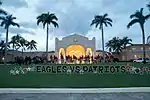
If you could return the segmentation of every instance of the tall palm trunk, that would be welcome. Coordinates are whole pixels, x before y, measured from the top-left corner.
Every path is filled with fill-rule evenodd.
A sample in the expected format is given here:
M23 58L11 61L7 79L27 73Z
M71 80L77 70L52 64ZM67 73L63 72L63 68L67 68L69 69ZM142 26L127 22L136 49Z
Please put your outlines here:
M145 36L144 25L141 25L142 32L143 44L143 52L144 64L146 62L145 58L146 58L145 45Z
M49 33L48 35L49 30L48 23L47 24L47 32L46 45L46 62L48 59L48 43Z
M4 59L5 57L4 63L6 66L7 60L7 51L8 39L8 35L9 29L7 27L6 32L6 39L5 48L5 52Z
M103 62L105 62L105 57L104 44L104 35L103 28L103 24L102 26L102 43L103 55Z

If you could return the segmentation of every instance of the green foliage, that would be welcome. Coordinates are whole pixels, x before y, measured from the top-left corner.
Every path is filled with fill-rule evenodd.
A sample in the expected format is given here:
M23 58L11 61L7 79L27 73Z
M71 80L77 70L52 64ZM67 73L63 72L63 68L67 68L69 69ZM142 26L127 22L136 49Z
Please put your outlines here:
M127 28L129 28L133 25L137 23L140 24L141 28L144 28L144 25L147 19L148 20L150 18L150 14L148 14L144 16L143 13L143 8L141 8L141 9L136 11L135 13L130 16L130 17L132 20L128 23Z
M130 39L127 37L123 37L123 39L120 39L119 37L115 37L113 38L106 43L107 50L108 48L111 53L112 51L118 53L119 53L129 45L132 45L131 41L132 43L132 39Z
M46 24L50 25L50 24L54 25L55 28L60 26L58 24L56 21L58 21L58 18L54 15L56 14L50 14L49 12L47 13L43 13L37 17L37 24L38 26L41 22L43 25L43 27L44 29Z
M6 44L4 40L1 40L0 43L0 51L4 52L5 48L5 44ZM8 43L7 48L8 51L10 49L10 45Z
M102 28L104 24L107 28L108 26L108 25L112 27L112 21L113 23L112 19L108 18L108 14L103 14L105 15L96 15L92 21L91 26L94 25L95 25L96 28L99 27L99 29L103 29Z
M20 27L19 24L14 22L14 20L17 18L12 16L12 15L8 15L5 17L1 17L0 20L2 20L1 25L3 27L6 29L9 29L10 26L15 26Z
M28 45L27 49L30 50L30 51L35 49L36 51L37 49L37 44L36 46L37 42L33 40L32 39L29 43L28 41L27 47Z
M12 37L10 42L9 43L14 50L17 50L21 48L24 50L28 49L29 50L35 50L33 49L37 50L37 46L36 43L37 45L36 41L32 40L30 42L26 40L26 39L21 36L19 35L21 34L18 34Z

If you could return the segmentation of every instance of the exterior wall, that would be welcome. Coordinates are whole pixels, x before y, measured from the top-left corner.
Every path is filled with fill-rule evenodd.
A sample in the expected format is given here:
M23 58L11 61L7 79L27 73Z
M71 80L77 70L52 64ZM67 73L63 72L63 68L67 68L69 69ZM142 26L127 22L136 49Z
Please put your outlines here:
M128 46L125 51L124 49L120 54L114 54L114 56L120 60L127 60L125 59L129 60L136 59L139 57L139 58L143 57L143 49L142 44L135 44L132 46ZM146 44L146 57L150 58L150 44Z
M100 55L101 57L103 55L103 51L101 50L96 50L96 56ZM105 55L107 53L109 53L105 51Z
M58 53L60 48L64 48L65 52L67 48L67 47L71 45L81 45L85 48L85 52L87 48L92 48L93 55L95 56L96 49L95 42L95 38L94 38L91 40L90 40L86 37L79 35L75 34L73 35L72 35L65 37L61 40L60 41L57 37L55 40L55 50L57 57L58 55Z
M127 48L127 53L126 51L128 58L129 59L135 59L139 57L139 58L142 57L143 57L143 49L142 45L134 45L136 46L131 46ZM150 44L148 45L146 45L146 57L150 58ZM136 58L136 56L137 56L137 57Z
M14 61L14 58L18 56L20 57L21 56L22 58L22 52L18 51L9 51L7 54L7 61ZM41 57L47 54L45 53L47 52L23 52L23 56L25 59L26 56L30 56L32 58L36 56L40 56ZM55 55L55 52L50 52L48 53L49 59L51 55ZM0 61L2 61L3 55L4 54L0 53Z

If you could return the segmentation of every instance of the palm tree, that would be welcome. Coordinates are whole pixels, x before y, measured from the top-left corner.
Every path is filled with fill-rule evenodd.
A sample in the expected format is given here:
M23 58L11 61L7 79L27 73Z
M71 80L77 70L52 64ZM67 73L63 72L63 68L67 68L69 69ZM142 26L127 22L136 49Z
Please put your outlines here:
M143 8L141 8L141 9L136 11L135 13L130 16L130 17L132 20L128 23L127 27L128 29L133 25L137 23L140 25L142 32L143 46L143 54L144 62L145 64L145 59L146 55L145 50L145 34L144 25L146 21L150 18L150 14L148 14L144 16L143 13Z
M132 43L132 39L130 39L127 37L123 37L123 39L121 39L121 41L123 49L125 49L128 45L132 45L131 41Z
M92 21L91 25L90 26L94 25L95 24L96 29L98 26L102 33L102 42L103 54L103 58L105 58L104 55L105 55L104 52L105 54L104 49L104 34L103 30L104 28L104 24L107 28L108 26L108 25L112 27L112 19L108 18L108 14L103 14L105 15L96 15ZM105 62L105 59L104 60Z
M22 37L20 37L19 44L17 45L20 49L21 46L22 52L22 58L23 56L23 51L25 51L27 46L28 46L28 41L26 40Z
M48 13L43 13L37 17L37 24L38 26L41 22L43 25L43 27L44 29L46 24L47 28L47 32L46 45L46 55L48 59L48 39L49 35L48 37L49 33L49 25L52 24L53 24L55 28L57 27L58 29L59 26L57 22L55 22L59 19L55 16L56 15L52 13L51 15L48 11Z
M12 20L15 20L17 18L12 16L13 15L9 15L5 17L1 17L2 23L1 21L1 26L5 28L6 30L6 43L5 48L7 48L8 40L9 27L12 25L13 26L21 27L19 26L20 25L16 23ZM7 49L5 49L5 62L7 61L7 57L6 59L7 55Z
M132 43L132 39L130 39L127 37L123 37L123 39L121 39L122 49L124 49L127 54L126 47L127 48L128 45L132 45L131 41ZM127 60L127 55L126 53L126 62Z
M12 45L13 50L17 50L17 47L19 43L19 41L21 37L18 33L17 35L16 35L12 37L10 42L8 43L11 45Z
M3 10L3 9L0 8L0 16L2 13L3 15L7 15L6 11ZM0 7L2 5L2 1L0 1ZM1 16L0 17L1 17Z
M36 47L37 42L33 40L31 40L28 44L27 49L31 51L30 52L35 49L36 51L37 49L37 45Z
M13 45L12 46L13 51L18 50L19 46L18 48L19 44L19 43L21 36L18 34L12 37L10 43L9 41L9 45ZM14 56L12 53L12 58L13 60Z
M123 40L119 39L119 37L115 37L113 38L106 43L107 50L108 48L111 53L112 51L117 53L118 54L122 51L123 47L122 49L122 45L121 41Z

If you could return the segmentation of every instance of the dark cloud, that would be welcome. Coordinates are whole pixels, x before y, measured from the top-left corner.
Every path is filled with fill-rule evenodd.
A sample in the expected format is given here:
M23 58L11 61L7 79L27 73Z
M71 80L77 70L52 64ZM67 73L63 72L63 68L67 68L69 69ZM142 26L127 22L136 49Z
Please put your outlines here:
M9 31L11 34L17 34L15 33L24 34L29 34L34 35L35 33L31 31L27 30L29 29L16 28L10 28ZM0 28L0 33L5 33L6 31L2 28Z
M23 7L27 7L28 5L25 0L2 0L3 4L3 6L12 7L19 8Z
M77 33L86 34L90 28L90 24L93 17L96 13L96 11L92 11L88 9L86 9L86 7L80 5L79 6L77 2L75 2L72 0L42 0L40 4L37 8L37 13L39 13L39 14L46 11L55 12L55 13L59 20L58 23L60 27L59 26L59 30L64 31L61 33L57 33L57 30L55 33L56 35L61 34L62 36L62 33L68 34L73 33ZM47 6L48 5L50 6Z

